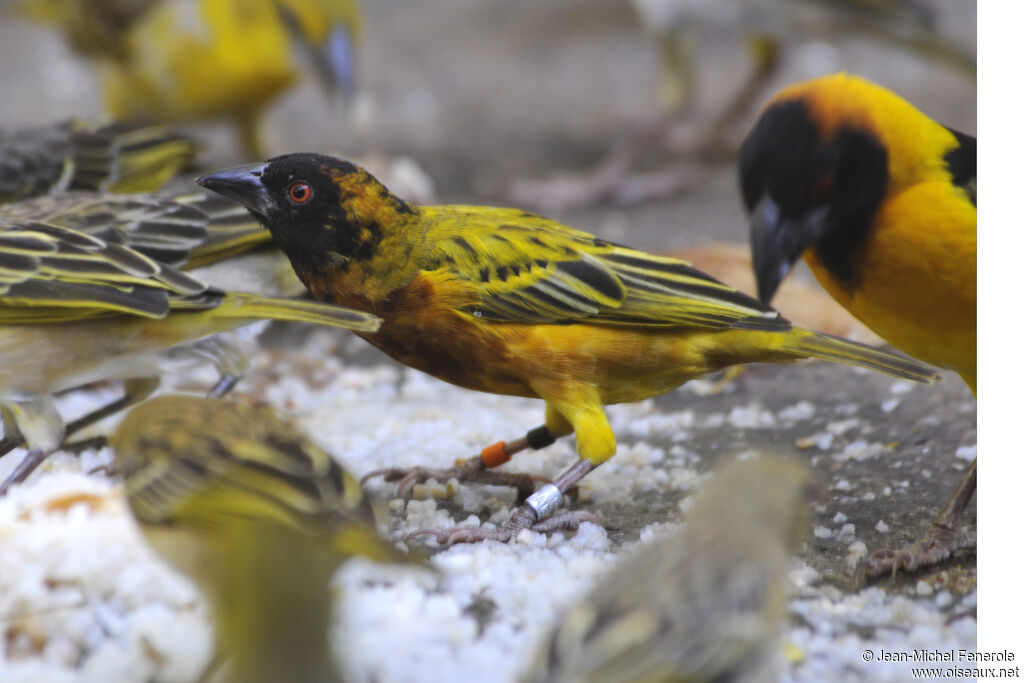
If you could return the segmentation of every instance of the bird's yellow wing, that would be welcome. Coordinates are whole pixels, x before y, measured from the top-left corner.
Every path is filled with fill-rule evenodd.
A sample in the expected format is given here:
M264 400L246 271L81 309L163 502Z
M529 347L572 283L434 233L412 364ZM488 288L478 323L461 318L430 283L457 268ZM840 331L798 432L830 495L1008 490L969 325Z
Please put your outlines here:
M427 268L471 284L479 296L466 312L490 320L531 323L568 323L581 321L610 325L671 327L689 325L704 327L738 327L769 330L787 329L791 326L776 311L697 270L685 261L649 254L612 243L531 213L517 210L438 206L438 228ZM489 229L477 228L483 222Z

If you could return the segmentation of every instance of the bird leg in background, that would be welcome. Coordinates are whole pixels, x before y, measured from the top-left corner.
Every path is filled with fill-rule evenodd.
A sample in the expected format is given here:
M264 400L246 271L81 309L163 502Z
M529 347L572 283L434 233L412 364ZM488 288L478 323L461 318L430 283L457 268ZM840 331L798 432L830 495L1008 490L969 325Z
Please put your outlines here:
M868 579L888 574L895 576L900 570L911 572L920 568L934 565L946 559L959 550L976 548L976 535L962 528L962 519L969 503L976 490L977 477L976 458L961 481L947 505L933 522L931 531L918 543L896 550L881 550L873 552L865 561L861 570Z
M777 40L765 35L756 35L750 38L749 46L754 62L754 68L744 83L737 91L711 125L699 138L700 142L697 151L709 157L735 157L738 145L730 135L730 130L750 110L773 75L777 72L780 60L781 45Z
M600 525L600 520L592 513L582 511L564 512L551 517L551 513L561 505L565 493L575 486L587 474L598 466L587 460L580 459L551 483L547 484L527 498L524 505L517 508L502 526L495 528L471 527L457 527L449 529L424 529L410 534L410 539L419 536L434 536L441 545L448 546L457 543L469 543L491 540L507 543L516 538L523 529L546 533L560 529L576 530L583 521Z
M637 172L640 160L652 150L665 149L676 155L704 160L731 159L736 155L738 142L729 132L744 117L778 68L781 45L769 36L755 36L749 41L755 68L711 124L694 131L678 121L680 108L676 107L631 135L615 147L591 174L581 178L549 178L539 181L517 180L512 183L509 196L513 202L529 204L546 211L585 207L606 203L623 206L677 194L698 181L699 169L690 165L674 164L659 171Z
M696 183L700 177L700 168L689 164L676 164L660 171L638 172L635 168L639 160L650 151L672 136L677 123L671 115L665 115L620 142L592 172L582 177L574 176L538 180L516 179L510 184L509 197L511 201L530 205L544 211L552 211L591 206L606 203L625 206L648 200L675 195Z
M147 377L124 380L124 396L97 409L67 424L61 436L61 441L53 448L35 448L29 451L8 477L0 485L0 496L5 495L11 485L22 482L52 453L59 448L64 438L144 400L155 391L159 384L159 377ZM81 443L77 448L82 449L89 444ZM77 444L69 444L69 449L74 450ZM20 445L24 441L20 440L14 446Z
M501 441L484 448L480 455L457 463L452 468L437 468L415 467L407 468L395 467L381 468L370 472L361 479L361 484L374 477L381 476L385 482L399 482L398 494L404 498L410 493L413 486L424 483L431 479L444 483L453 478L462 483L476 483L488 485L513 487L517 490L517 500L521 501L534 492L538 481L548 482L547 479L523 473L497 472L491 470L509 461L513 455L526 449L539 450L552 444L558 437L545 424L531 430L523 437L509 442Z

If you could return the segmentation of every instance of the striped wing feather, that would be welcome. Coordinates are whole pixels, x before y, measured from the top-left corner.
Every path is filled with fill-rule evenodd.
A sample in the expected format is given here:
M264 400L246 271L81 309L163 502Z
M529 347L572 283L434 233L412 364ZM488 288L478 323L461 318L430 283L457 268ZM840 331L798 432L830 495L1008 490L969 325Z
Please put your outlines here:
M178 271L128 247L87 234L44 222L0 216L0 324L53 322L81 320L119 312L154 318L164 317L172 308L208 308L218 304L220 293Z
M445 207L446 221L439 226L428 269L454 273L459 279L474 283L480 298L467 312L490 320L530 323L563 323L582 322L624 326L665 327L688 326L777 330L791 327L776 311L697 270L685 261L652 255L600 239L533 214L511 209L485 213L474 207ZM467 224L479 225L483 220L494 224L489 230L465 230Z

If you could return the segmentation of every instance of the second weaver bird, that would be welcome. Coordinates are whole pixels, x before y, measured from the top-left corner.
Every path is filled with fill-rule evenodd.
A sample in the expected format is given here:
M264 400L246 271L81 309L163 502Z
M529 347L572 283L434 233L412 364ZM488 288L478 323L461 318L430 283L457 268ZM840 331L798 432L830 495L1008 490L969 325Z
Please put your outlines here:
M550 484L530 496L501 529L460 529L442 535L444 540L512 539L522 528L531 527L560 505L563 494L587 473L616 454L616 441L603 406L643 400L725 367L748 362L786 362L814 357L866 367L906 379L933 381L934 371L902 356L793 326L774 310L680 261L629 249L519 209L472 206L415 206L395 196L365 170L341 159L315 154L290 154L262 163L225 170L199 179L199 184L239 201L265 224L315 298L373 313L383 319L379 332L364 338L400 362L457 385L479 391L544 399L546 405L545 424L512 444L497 444L460 474L499 464L521 449L545 447L561 436L576 433L579 461Z
M958 373L976 396L977 336L977 139L934 121L898 95L860 77L840 73L794 84L774 95L741 148L739 172L743 200L751 219L750 240L760 300L769 302L783 279L801 256L832 297L885 340L914 357ZM957 549L973 547L975 539L960 526L976 486L976 460L968 469L954 495L922 542L896 551L880 551L868 558L869 575L935 564Z

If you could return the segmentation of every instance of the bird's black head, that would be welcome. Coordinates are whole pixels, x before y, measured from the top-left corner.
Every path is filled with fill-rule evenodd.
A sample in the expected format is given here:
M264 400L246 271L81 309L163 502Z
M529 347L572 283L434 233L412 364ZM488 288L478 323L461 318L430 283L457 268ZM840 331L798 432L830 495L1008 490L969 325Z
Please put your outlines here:
M819 257L837 280L853 285L854 271L851 259L865 237L886 192L888 156L886 149L866 121L833 122L826 126L803 98L778 101L766 109L740 149L739 178L743 200L751 221L750 239L760 299L767 304L793 264L807 248L814 247Z
M265 163L233 167L197 179L198 184L241 203L272 233L276 243L288 255L301 279L308 271L321 269L327 265L343 268L350 260L370 259L374 254L392 216L413 211L410 206L393 195L369 173L352 163L333 157L310 153L297 153L276 157Z

